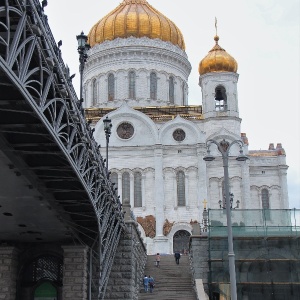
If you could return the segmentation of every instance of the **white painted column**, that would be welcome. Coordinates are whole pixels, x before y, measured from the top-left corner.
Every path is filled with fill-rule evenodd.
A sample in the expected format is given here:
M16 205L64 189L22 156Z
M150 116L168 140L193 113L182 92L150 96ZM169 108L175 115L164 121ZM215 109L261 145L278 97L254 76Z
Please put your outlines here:
M186 208L189 209L189 175L187 174L185 174L185 200Z
M145 183L146 175L144 174L142 174L142 181L141 185L142 183L141 189L142 187L142 207L145 208L146 208L146 200L145 187Z
M208 202L208 209L210 206L210 202L208 198L208 189L207 182L208 184L207 173L207 168L206 164L207 164L203 159L203 158L206 154L206 149L204 144L203 146L198 144L197 147L197 151L198 171L198 175L197 173L198 181L198 206L200 210L200 215L199 222L202 218L203 204L203 202L205 198Z
M219 202L221 199L221 206L225 206L223 191L223 183L224 177L223 180L219 181L218 184L218 196L217 203L212 203L214 204L210 206L213 207L217 204L219 209ZM231 187L229 182L230 190L231 192ZM225 193L225 190L224 191Z
M157 147L154 151L154 155L155 175L155 187L154 185L155 190L155 194L156 222L156 236L163 236L164 213L164 195L163 162L163 150L161 145L157 145Z
M171 176L173 188L173 195L174 203L174 207L176 210L178 206L178 202L177 187L177 175L175 171Z
M176 171L174 170L175 171L170 174L170 178L172 185L172 193L173 205L176 210L178 206L177 191L177 182Z
M240 205L240 208L246 209L251 208L251 202L250 183L250 176L249 169L250 161L249 159L244 162L241 162L242 166L241 165L242 177L242 197Z
M122 174L120 173L118 173L118 194L120 197L121 203L123 203L122 192Z
M287 168L284 164L282 167L281 165L279 172L280 176L281 190L281 202L279 207L282 209L289 209L288 189L287 180Z
M134 206L134 177L133 173L130 173L130 204L133 209Z

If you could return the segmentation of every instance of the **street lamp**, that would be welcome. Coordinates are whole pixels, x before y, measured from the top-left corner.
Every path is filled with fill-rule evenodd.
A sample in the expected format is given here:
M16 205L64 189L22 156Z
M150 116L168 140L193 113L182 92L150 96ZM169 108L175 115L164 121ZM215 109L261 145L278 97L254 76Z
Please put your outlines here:
M238 200L236 201L236 205L237 206L233 207L233 200L234 194L232 193L230 193L230 208L233 209L239 208L240 201ZM224 195L224 201L220 200L218 201L220 209L226 209L226 198Z
M80 66L79 65L80 79L80 100L82 103L83 99L83 87L82 89L83 81L83 72L85 63L87 59L87 52L90 48L90 46L91 45L87 44L87 37L82 31L81 34L76 36L78 43L78 49Z
M235 140L230 143L224 139L221 142L211 139L207 141L207 155L202 159L205 161L212 161L216 158L210 154L209 148L211 144L215 144L222 156L224 172L224 176L225 196L227 200L226 203L227 228L228 234L228 248L229 270L230 278L231 300L237 300L236 277L235 266L235 262L233 246L232 224L231 221L231 204L228 200L230 199L229 184L228 164L229 152L230 149L233 144L238 144L240 148L240 153L236 160L239 161L244 161L249 158L243 154L243 143L239 140Z
M104 130L106 138L106 170L108 176L108 148L109 140L111 133L112 124L111 123L111 119L107 118L109 117L107 115L106 117L103 121L104 125Z

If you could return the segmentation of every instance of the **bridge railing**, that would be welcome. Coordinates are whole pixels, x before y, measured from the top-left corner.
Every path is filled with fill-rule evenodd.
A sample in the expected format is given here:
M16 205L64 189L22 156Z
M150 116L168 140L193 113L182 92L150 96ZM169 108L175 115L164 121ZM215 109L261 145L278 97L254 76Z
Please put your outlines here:
M98 225L99 248L96 252L100 264L99 299L104 297L107 282L121 233L125 229L124 214L119 199L113 186L107 175L103 159L100 153L99 148L93 136L93 131L85 119L82 104L78 99L71 81L69 71L62 58L60 50L53 36L42 6L38 0L15 0L1 2L0 7L1 18L0 23L1 27L0 42L0 73L12 83L14 87L30 107L34 114L48 131L52 138L58 146L80 180L95 214Z

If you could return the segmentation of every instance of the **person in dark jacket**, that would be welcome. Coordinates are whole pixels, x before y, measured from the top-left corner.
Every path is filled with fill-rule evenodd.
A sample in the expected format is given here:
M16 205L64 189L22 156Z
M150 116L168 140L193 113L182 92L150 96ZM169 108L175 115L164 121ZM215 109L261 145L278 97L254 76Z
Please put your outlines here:
M148 277L149 283L149 288L151 294L153 292L154 284L154 278L149 275Z
M181 255L177 250L174 254L175 260L177 265L178 263L179 265L179 262Z

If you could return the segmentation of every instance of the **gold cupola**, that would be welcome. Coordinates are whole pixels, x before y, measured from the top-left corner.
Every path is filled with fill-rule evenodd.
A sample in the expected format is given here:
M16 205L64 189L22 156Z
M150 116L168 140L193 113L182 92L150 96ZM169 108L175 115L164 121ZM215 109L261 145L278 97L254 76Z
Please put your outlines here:
M232 72L236 73L237 71L238 65L235 59L224 50L218 43L219 39L219 35L215 35L214 39L216 43L214 47L208 53L205 58L203 58L199 64L199 68L198 70L200 75L203 75L207 73L216 72Z
M88 35L88 43L92 47L105 41L110 41L119 38L127 38L132 36L137 38L146 37L153 39L157 38L163 41L170 42L175 45L180 47L183 50L185 50L185 45L182 33L176 25L164 15L154 8L145 0L123 0L122 3L93 26Z

